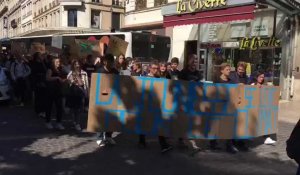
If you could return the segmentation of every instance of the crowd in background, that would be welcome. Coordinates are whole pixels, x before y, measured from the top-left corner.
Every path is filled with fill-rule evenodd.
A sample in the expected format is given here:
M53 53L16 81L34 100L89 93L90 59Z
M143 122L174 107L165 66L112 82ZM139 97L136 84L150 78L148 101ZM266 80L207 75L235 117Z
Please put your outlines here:
M186 66L181 70L178 69L179 63L179 59L175 57L169 62L159 62L154 60L149 63L145 64L134 58L126 58L123 54L115 58L112 54L108 54L102 57L94 57L90 55L83 59L73 59L49 55L43 55L39 53L31 55L1 55L1 65L6 70L6 74L10 81L12 86L11 95L12 99L10 103L21 107L33 98L35 112L40 117L45 118L46 124L46 128L51 129L65 130L62 120L67 108L73 117L74 128L78 131L82 131L80 115L88 108L89 92L92 73L100 73L121 75L134 76L145 76L157 78L163 78L175 80L196 81L200 81L204 79L201 71L197 70L198 60L197 55L190 55L187 59ZM229 64L224 63L220 65L220 75L217 76L216 83L245 84L254 85L260 87L264 84L264 71L259 71L255 72L251 80L246 74L246 63L240 62L237 66L236 71L232 72ZM248 150L246 144L241 141L231 140L226 142L226 150L231 153L236 153L241 150ZM100 133L100 139L96 142L101 146L108 144L116 144L112 137L112 132ZM163 153L172 150L172 146L167 143L167 139L160 135L158 138ZM146 139L144 135L139 135L139 147L146 147ZM218 142L214 140L210 142L210 148L214 150L219 149ZM53 110L53 106L55 106L56 121L54 126L51 119ZM275 141L267 137L264 144L275 144ZM185 145L182 138L178 138L178 144L184 147Z

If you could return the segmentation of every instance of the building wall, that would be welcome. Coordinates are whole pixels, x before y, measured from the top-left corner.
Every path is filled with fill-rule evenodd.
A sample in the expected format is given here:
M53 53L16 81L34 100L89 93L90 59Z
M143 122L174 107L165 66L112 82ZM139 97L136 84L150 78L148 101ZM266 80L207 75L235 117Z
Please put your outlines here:
M11 37L23 34L32 30L47 29L56 29L63 30L74 29L74 27L68 27L68 9L77 9L77 28L87 29L91 29L91 10L99 10L101 13L99 21L100 25L98 30L104 30L108 31L112 29L112 13L120 13L120 27L124 26L124 12L125 12L123 0L116 1L110 0L103 0L98 3L91 0L86 0L84 1L78 0L13 0L0 0L0 13L7 6L8 26L7 33L3 26L3 21L5 16L4 12L0 16L0 37L2 38L6 37L6 32L8 37ZM16 20L17 24L17 28L13 29L10 22Z
M145 8L139 9L137 8L136 3L137 0L129 0L126 4L125 24L124 26L125 28L128 27L141 25L158 24L163 24L163 16L161 12L161 8L165 5L159 5L155 6L154 0L147 0ZM177 0L168 0L168 4L169 3L177 2Z
M33 0L33 29L42 28L50 28L59 27L60 25L60 10L59 1L57 0Z
M11 37L19 35L21 32L21 1L17 0L12 0L8 1L8 37ZM17 24L16 28L15 28L11 25L13 20L14 22L15 21L16 25Z
M185 42L188 41L198 40L198 25L186 25L182 26L176 26L173 28L172 45L172 50L171 57L178 57L180 61L180 66L182 69L183 65L185 59L184 57L185 51ZM195 54L197 54L196 52Z
M6 0L0 0L0 39L3 38L7 38L8 36L8 29L4 27L8 27L7 13L8 11L8 1ZM5 23L7 24L4 24Z
M119 13L120 13L120 26L123 26L124 22L124 9L122 8L115 7L111 7L111 1L109 1L110 3L104 1L102 6L98 4L92 3L86 3L83 7L75 8L78 10L77 13L77 19L78 19L77 23L77 27L84 28L91 28L91 11L99 11L100 13L100 25L98 29L110 31L112 27L112 12ZM65 6L66 7L62 7L62 15L61 20L62 18L62 24L61 22L62 27L68 27L68 11L69 9L73 9L75 7L71 7Z
M31 30L32 30L33 11L32 9L33 3L32 5L32 0L24 0L23 2L22 0L21 9L21 14L22 18L21 22L22 28L22 33L27 32Z

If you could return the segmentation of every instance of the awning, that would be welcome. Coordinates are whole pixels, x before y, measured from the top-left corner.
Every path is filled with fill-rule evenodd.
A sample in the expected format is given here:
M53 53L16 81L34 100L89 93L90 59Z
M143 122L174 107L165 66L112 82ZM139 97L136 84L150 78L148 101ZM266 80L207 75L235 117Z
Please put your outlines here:
M170 27L180 25L198 24L209 23L213 23L226 22L233 21L250 19L254 19L254 15L255 5L245 5L247 6L232 7L224 9L222 9L207 11L198 12L186 14L177 15L169 16L164 16L164 27Z

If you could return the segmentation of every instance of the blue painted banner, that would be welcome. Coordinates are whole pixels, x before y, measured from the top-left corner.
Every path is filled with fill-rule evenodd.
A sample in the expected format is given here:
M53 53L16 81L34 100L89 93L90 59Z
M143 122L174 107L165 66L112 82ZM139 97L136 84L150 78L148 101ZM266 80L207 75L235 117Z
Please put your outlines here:
M243 86L235 84L216 84L196 82L175 81L164 79L144 77L139 77L119 76L99 74L93 74L92 79L88 124L88 131L94 132L103 131L118 131L126 134L143 134L153 136L161 135L171 137L181 137L193 139L247 139L264 135L273 134L277 132L277 122L279 95L279 87L267 86L260 88L253 86Z

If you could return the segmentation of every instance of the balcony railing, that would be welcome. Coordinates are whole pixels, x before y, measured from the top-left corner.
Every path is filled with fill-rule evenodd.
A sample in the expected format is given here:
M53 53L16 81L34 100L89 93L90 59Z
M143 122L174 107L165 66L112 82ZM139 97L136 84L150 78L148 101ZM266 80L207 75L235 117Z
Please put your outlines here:
M124 2L120 0L112 0L112 6L121 7L125 7L125 0Z

